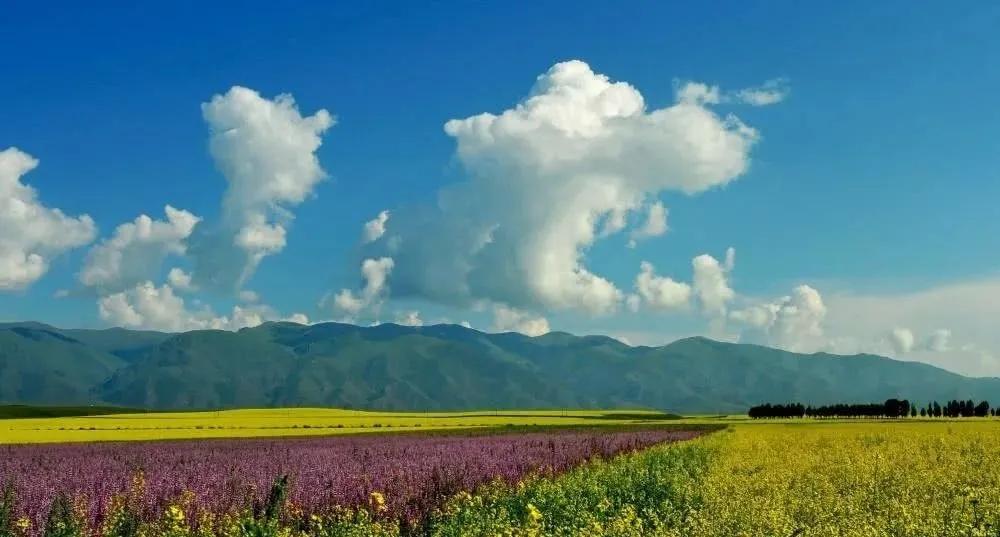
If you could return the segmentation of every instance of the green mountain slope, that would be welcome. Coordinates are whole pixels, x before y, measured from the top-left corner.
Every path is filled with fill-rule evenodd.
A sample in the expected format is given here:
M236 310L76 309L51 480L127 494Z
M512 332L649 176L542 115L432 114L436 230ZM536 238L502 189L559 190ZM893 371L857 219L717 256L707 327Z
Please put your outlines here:
M398 410L566 407L600 408L645 407L687 412L739 412L764 401L799 401L816 404L849 401L879 401L893 396L918 401L974 398L1000 401L1000 379L964 377L929 365L872 356L802 355L754 345L724 343L693 337L661 347L631 347L611 338L553 333L534 338L515 333L489 334L449 324L415 328L389 324L367 327L333 323L306 326L289 323L270 323L237 332L203 331L174 334L121 330L62 330L35 323L0 324L0 403L103 404L152 408L196 408L306 405Z
M85 404L96 401L91 389L126 364L122 359L105 351L93 348L63 332L48 326L34 323L0 325L0 402L32 404L58 404L62 405Z

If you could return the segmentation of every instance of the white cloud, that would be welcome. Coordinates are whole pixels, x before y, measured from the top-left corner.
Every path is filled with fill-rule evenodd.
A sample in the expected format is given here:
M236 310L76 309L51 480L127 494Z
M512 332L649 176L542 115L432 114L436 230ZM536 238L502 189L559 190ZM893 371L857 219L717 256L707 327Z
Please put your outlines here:
M46 273L51 259L67 251L90 243L96 235L96 227L90 216L69 217L60 210L43 206L35 189L21 182L21 177L38 166L38 161L29 155L15 148L10 148L0 152L0 292L26 289Z
M794 289L792 294L770 302L762 302L731 312L729 318L749 327L741 336L741 341L762 343L772 346L796 352L812 352L830 347L824 336L823 324L827 314L827 308L820 293L815 289L807 285L800 285Z
M675 90L675 98L678 103L688 104L700 106L705 105L719 104L722 100L722 95L718 86L714 86L698 82L688 81L678 86Z
M527 312L501 304L495 304L493 308L494 317L492 327L494 331L502 332L515 331L532 337L543 335L550 331L549 323L544 317L533 315Z
M744 104L752 106L766 106L779 103L785 99L790 92L787 79L777 78L765 82L760 85L727 92L722 92L719 87L697 82L686 82L678 85L675 94L677 102L696 105L731 104Z
M907 354L914 348L915 340L913 332L911 330L904 328L894 328L888 335L888 339L893 350L896 354L903 355Z
M866 342L875 341L891 327L906 327L913 332L917 342L907 359L922 361L964 374L1000 376L1000 365L995 358L1000 355L1000 333L997 329L997 321L1000 317L1000 302L994 298L1000 296L1000 277L940 284L916 291L901 292L861 293L840 291L828 295L829 313L826 324L827 332L839 340L845 341L844 351L851 352L868 349Z
M661 202L657 201L649 206L646 220L643 225L636 229L631 234L630 247L634 247L637 241L642 239L664 235L668 230L667 219L668 211Z
M732 95L732 99L737 102L754 106L766 106L779 103L785 99L790 92L787 79L778 78L770 80L759 86L742 89L737 91Z
M116 326L131 328L176 332L207 329L232 330L257 326L268 320L275 320L280 318L270 307L261 305L235 305L228 316L218 316L209 307L190 308L186 302L168 283L158 287L148 280L126 290L99 298L98 303L99 314L102 320ZM309 319L302 314L296 313L287 320L307 324Z
M365 223L362 235L362 242L367 243L374 242L383 236L386 230L386 224L390 216L390 212L387 210L383 210L373 219Z
M171 287L180 291L192 291L196 290L192 283L192 278L190 274L179 268L174 267L170 270L167 277L167 280Z
M946 352L950 350L951 330L945 329L938 329L933 331L922 345L923 349L933 352Z
M304 314L300 313L293 313L292 315L282 320L285 321L305 325L309 325L310 321L308 317Z
M897 355L905 355L916 352L938 353L950 351L951 330L946 329L936 329L918 341L918 336L911 330L907 328L895 328L887 334L886 339L891 351ZM875 346L871 351L875 352L885 352Z
M693 274L693 292L704 314L711 317L724 318L729 304L736 296L735 292L729 285L729 272L733 269L735 252L734 248L728 248L726 254L725 262L721 263L711 255L703 254L696 257L692 260Z
M578 310L593 314L614 312L625 296L610 280L589 270L584 254L602 235L620 230L624 215L642 208L642 203L667 190L694 194L728 183L745 172L757 133L733 116L720 117L701 103L685 101L660 109L648 109L642 95L629 84L610 80L578 60L558 64L539 77L526 99L499 114L486 113L447 122L444 131L457 141L457 158L468 173L468 181L441 191L436 207L394 212L390 239L366 246L366 256L391 255L397 264L392 283L395 296L415 296L444 303L466 305L481 299L527 309Z
M471 323L468 321L462 321L458 324L463 327L471 329L472 327Z
M343 289L333 296L332 301L333 307L336 312L350 316L356 315L363 310L366 304L360 297L355 295L351 290Z
M163 262L170 255L184 255L186 251L186 240L201 219L193 214L167 205L165 209L166 220L155 220L144 214L137 217L134 221L119 225L111 236L91 248L79 276L80 282L86 286L96 288L103 292L113 292L132 287L141 282L157 276ZM189 277L186 286L191 287Z
M252 308L240 306L234 306L230 318L222 317L213 320L213 328L228 330L238 330L242 328L254 327L263 323L266 319L267 313L259 308Z
M168 285L157 287L151 282L146 281L133 288L103 297L98 300L99 313L102 320L117 326L159 330L174 332L197 329L211 328L215 316L208 310L193 312L186 309L184 299L174 293L172 288Z
M411 311L401 312L396 315L396 324L415 327L423 326L424 322L420 317L419 311Z
M251 276L263 258L281 251L285 247L288 223L293 217L290 210L311 195L316 184L326 176L315 154L322 142L321 135L334 124L333 116L321 109L311 116L302 116L291 95L283 94L269 100L249 88L235 86L223 95L217 95L202 106L203 115L211 130L209 148L218 168L226 178L228 185L222 204L223 222L197 233L192 245L196 263L194 275L196 283L223 289L240 288Z
M655 275L655 269L651 263L643 261L640 267L640 272L636 277L634 286L637 294L629 297L629 307L635 312L638 308L638 302L631 297L639 298L652 309L663 310L670 310L684 308L689 305L692 294L691 286L685 283L675 281L667 277L663 277Z
M817 290L807 285L800 285L794 289L791 297L782 300L770 332L776 346L793 350L807 350L816 345L824 335L823 324L827 311L821 295Z
M366 259L362 262L361 271L365 284L359 293L344 288L332 297L334 312L352 317L357 315L367 308L373 308L376 312L389 293L388 278L394 267L393 258L383 257L376 259L372 258Z

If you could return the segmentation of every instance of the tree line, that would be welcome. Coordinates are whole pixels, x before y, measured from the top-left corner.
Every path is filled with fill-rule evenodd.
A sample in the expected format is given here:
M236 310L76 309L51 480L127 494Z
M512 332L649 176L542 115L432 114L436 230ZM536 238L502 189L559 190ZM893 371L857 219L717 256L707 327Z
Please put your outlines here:
M886 418L923 417L946 417L950 418L1000 416L1000 408L992 408L988 401L982 401L977 404L972 400L962 401L954 400L946 402L943 407L936 400L922 407L912 403L908 400L891 398L882 403L872 403L852 404L842 403L818 406L804 405L800 403L775 404L767 403L751 407L748 412L749 417L754 419L779 418L802 418L806 417L823 418Z

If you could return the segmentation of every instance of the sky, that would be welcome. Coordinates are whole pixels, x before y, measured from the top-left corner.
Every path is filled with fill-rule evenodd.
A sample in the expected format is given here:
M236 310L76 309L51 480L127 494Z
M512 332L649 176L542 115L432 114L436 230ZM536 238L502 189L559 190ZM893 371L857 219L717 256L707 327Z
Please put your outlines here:
M0 251L0 320L35 320L65 327L124 327L164 330L237 329L269 320L467 324L484 331L603 333L634 345L656 345L693 335L774 346L800 352L873 353L930 363L964 374L1000 376L1000 152L998 92L1000 85L1000 5L889 2L781 2L659 3L541 2L534 5L435 2L415 10L408 3L243 3L238 9L181 2L156 5L8 5L0 24Z

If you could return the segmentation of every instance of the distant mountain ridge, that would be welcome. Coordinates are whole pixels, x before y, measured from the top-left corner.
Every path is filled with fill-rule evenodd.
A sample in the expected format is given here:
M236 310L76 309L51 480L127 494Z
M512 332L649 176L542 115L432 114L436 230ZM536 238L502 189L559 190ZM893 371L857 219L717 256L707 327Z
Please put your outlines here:
M797 354L755 345L727 343L692 337L660 347L632 347L606 336L576 336L558 331L534 338L515 333L490 334L455 325L409 327L392 324L365 327L331 322L308 326L278 321L234 332L198 331L174 334L148 331L61 329L39 323L0 323L0 404L107 405L161 409L292 406L328 406L388 410L448 410L502 408L653 408L679 412L741 412L761 402L799 401L808 404L880 401L894 396L915 401L966 399L1000 401L1000 378L968 378L930 365L870 355Z

